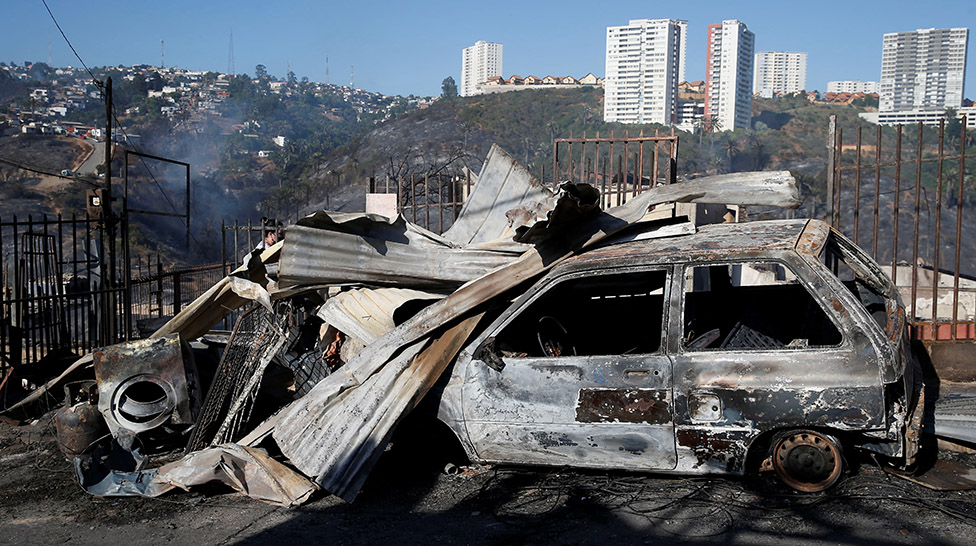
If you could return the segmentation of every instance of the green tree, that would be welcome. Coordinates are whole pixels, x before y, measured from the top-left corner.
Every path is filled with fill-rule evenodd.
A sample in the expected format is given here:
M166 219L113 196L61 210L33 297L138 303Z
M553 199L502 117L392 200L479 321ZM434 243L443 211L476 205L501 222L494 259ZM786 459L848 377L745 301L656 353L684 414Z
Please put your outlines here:
M292 71L288 71L287 75L286 76L286 80L289 85L293 85L297 83L297 79L296 74Z
M450 99L458 96L458 91L456 83L452 76L447 76L442 82L442 92L441 97L443 98Z
M255 67L255 79L262 79L267 77L268 75L265 65L261 64L257 64Z
M947 107L945 110L945 143L950 147L960 139L962 124L961 119L959 119L957 110L951 107Z

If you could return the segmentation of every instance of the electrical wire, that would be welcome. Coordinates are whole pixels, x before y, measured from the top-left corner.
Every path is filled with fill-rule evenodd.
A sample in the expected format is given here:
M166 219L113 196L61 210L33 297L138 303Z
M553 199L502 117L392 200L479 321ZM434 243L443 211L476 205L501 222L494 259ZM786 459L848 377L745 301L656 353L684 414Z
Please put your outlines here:
M65 41L78 60L89 74L95 84L101 91L103 98L105 95L105 83L97 79L70 41L61 27L47 3L46 0L41 0L48 12L52 20L58 29ZM178 215L179 213L175 205L156 178L143 157L139 156L140 161L150 176L153 182L159 190L170 206L173 212ZM126 131L125 128L119 120L115 104L111 104L112 114L116 127L122 132L125 142L138 152L138 148L132 144ZM191 239L196 243L198 250L203 251L205 250L203 246L191 231L188 230ZM187 227L187 219L180 217L182 223ZM112 135L105 136L109 141L107 145L111 145L111 139ZM111 165L106 165L107 169Z
M56 26L69 47L78 60L89 74L98 87L102 88L103 84L100 80L97 79L75 49L56 19L46 1L47 0L41 0L52 20Z
M664 532L681 537L704 538L721 535L733 529L739 517L751 521L780 519L797 515L799 511L846 502L894 502L940 513L963 523L976 525L976 516L952 506L958 502L972 503L970 496L941 493L921 494L908 484L888 480L886 474L879 476L859 474L847 478L832 490L819 494L784 493L761 480L759 489L740 487L735 481L718 478L665 479L661 477L597 475L565 470L543 474L511 469L494 468L478 489L466 497L465 501L487 501L496 520L526 532L544 532L547 526L557 527L565 521L566 513L560 510L575 504L590 502L612 512L624 512L644 519ZM685 525L696 520L704 523L689 528Z
M49 177L54 177L72 181L80 181L91 185L98 188L98 184L84 178L78 178L66 176L37 169L24 165L8 159L0 158L0 164L5 164L19 169Z

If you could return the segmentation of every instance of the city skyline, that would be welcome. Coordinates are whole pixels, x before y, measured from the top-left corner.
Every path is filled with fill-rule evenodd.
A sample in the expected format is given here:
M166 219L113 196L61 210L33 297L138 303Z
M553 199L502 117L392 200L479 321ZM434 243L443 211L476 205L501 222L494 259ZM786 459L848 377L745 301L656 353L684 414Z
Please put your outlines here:
M403 4L367 8L357 5L298 2L271 6L251 1L194 3L178 0L165 4L134 4L117 0L99 2L48 0L48 4L77 51L89 66L161 64L160 40L165 40L165 66L225 72L228 68L230 35L233 30L235 72L253 74L255 64L264 64L272 75L283 78L290 67L298 76L324 82L328 55L330 83L348 85L354 65L356 87L388 94L438 95L445 76L460 80L459 52L479 40L502 43L505 47L505 75L604 75L606 28L635 18L688 20L686 80L705 80L706 25L728 19L744 21L756 36L756 51L803 51L808 53L807 88L824 91L829 80L880 80L882 36L886 33L932 28L973 27L976 22L976 5L938 0L919 10L917 3L889 2L886 11L858 5L845 6L844 18L827 9L791 10L787 16L779 2L753 2L743 6L705 0L690 7L648 6L646 2L619 1L590 14L584 3L514 2L499 0L492 9L473 15L471 7L434 0L421 9ZM0 38L0 60L7 62L47 62L49 55L55 66L79 66L40 0L4 5L9 24ZM976 98L976 71L969 70L965 82L967 98Z

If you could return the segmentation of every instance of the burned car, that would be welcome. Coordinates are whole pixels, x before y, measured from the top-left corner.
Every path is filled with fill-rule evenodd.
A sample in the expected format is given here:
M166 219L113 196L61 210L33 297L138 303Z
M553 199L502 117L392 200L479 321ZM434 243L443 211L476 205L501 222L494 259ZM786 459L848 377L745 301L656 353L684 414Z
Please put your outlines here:
M870 257L823 221L787 220L703 226L688 235L601 245L560 264L513 301L460 354L440 397L438 415L453 430L470 459L481 462L624 469L681 474L744 473L761 469L773 471L786 484L800 491L822 491L841 477L845 450L864 449L900 465L912 464L917 451L921 412L921 378L909 345L905 310L890 279Z

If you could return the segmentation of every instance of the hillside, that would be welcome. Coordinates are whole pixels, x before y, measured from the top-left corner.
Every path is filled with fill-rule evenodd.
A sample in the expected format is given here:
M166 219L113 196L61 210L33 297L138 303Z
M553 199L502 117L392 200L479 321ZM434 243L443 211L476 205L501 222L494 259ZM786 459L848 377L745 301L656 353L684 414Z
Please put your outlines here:
M7 164L0 164L0 218L17 214L21 216L60 212L59 196L68 191L73 191L77 183L65 179L22 170ZM41 135L17 134L0 138L0 158L16 158L18 163L46 173L60 173L63 169L76 170L93 150L91 143L75 138ZM79 192L84 193L83 187Z
M276 203L281 209L325 207L325 194L350 191L346 185L364 186L371 176L382 182L387 176L431 173L444 168L457 169L462 165L477 171L491 144L496 142L536 173L552 165L552 143L555 138L581 136L638 134L669 133L671 129L657 125L626 125L602 122L603 92L598 88L531 90L438 101L427 109L416 111L383 124L330 155L301 180L288 181L275 195ZM794 170L811 199L821 199L825 191L826 134L829 115L836 114L842 127L852 128L862 123L856 115L862 110L845 105L812 104L801 98L754 100L755 128L704 135L694 135L679 131L678 176L692 176L709 173L771 169ZM305 189L297 193L292 187L312 187L314 205L304 207Z

